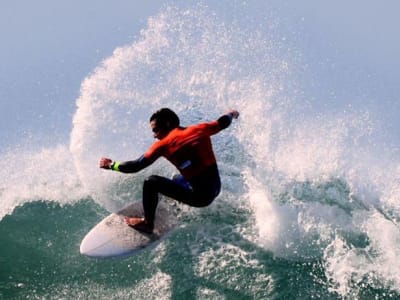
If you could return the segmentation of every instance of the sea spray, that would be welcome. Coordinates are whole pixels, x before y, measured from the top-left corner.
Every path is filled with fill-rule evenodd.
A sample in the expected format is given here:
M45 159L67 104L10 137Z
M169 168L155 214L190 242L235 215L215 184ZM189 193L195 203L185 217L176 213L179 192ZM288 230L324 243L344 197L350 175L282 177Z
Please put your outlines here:
M283 89L283 78L287 70L287 62L269 53L273 43L259 32L242 31L235 25L227 26L200 4L197 9L182 10L170 7L149 21L148 28L141 32L141 37L131 45L116 49L112 57L107 59L83 82L73 122L74 126L71 136L71 149L80 178L95 199L104 205L110 205L108 198L107 187L121 180L121 176L98 170L98 159L102 156L108 156L118 160L134 159L143 153L152 142L151 132L148 128L148 119L151 113L160 107L169 106L181 116L182 125L215 119L232 107L241 111L244 120L262 120L264 108L272 97L279 97L279 90ZM234 140L235 127L218 137L215 147L223 165L226 156L233 158L228 164L238 164L246 154L230 155L236 148L223 146ZM163 164L160 168L169 170L163 174L170 176L173 170ZM260 115L252 115L253 110L258 107Z

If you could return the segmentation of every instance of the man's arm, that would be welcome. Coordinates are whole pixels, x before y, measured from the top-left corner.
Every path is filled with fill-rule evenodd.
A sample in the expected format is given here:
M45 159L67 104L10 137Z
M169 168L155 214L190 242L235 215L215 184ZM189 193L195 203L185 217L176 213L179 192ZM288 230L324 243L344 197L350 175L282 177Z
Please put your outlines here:
M106 169L110 169L116 171L118 171L124 173L136 173L150 165L153 161L147 158L146 158L142 155L141 157L135 160L122 162L114 161L108 158L101 158L100 163L100 168Z

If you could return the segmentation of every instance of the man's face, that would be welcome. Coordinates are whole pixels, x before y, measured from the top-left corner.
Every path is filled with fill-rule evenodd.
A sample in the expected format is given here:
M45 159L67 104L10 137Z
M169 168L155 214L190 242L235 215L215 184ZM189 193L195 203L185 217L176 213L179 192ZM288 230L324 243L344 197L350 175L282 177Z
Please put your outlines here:
M164 138L167 134L165 131L159 129L161 128L157 127L156 120L152 120L150 123L150 126L153 133L153 137L160 140Z

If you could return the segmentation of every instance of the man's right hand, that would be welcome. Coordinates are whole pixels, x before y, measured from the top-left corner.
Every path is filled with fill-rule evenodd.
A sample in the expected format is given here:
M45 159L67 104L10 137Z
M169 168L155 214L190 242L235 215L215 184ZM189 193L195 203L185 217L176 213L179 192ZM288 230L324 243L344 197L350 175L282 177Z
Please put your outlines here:
M239 112L236 110L231 110L227 113L231 114L234 119L237 119L239 116Z
M113 163L113 161L112 160L108 158L102 157L100 160L99 164L100 168L107 169L111 169L111 167Z

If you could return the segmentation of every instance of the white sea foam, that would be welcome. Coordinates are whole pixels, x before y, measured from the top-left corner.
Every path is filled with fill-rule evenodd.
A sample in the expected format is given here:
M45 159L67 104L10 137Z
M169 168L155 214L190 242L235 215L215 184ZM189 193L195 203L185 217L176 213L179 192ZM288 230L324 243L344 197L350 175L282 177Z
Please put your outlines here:
M73 158L67 146L59 145L51 148L46 148L39 150L18 150L4 154L2 158L4 165L0 170L0 175L2 179L0 187L1 208L0 209L0 219L5 215L11 213L15 207L27 202L40 200L47 201L54 201L63 204L70 203L83 198L88 195L82 187L73 163Z
M231 290L244 291L244 295L251 295L263 298L267 297L274 287L274 281L273 276L267 274L266 267L249 253L231 244L218 243L213 249L206 250L199 256L196 269L196 275L216 284L222 285Z
M100 284L88 281L84 284L86 288L82 289L82 283L72 286L67 285L55 286L53 287L52 298L70 298L72 297L78 299L126 299L131 298L155 300L161 299L162 300L171 299L172 292L171 291L171 276L160 271L155 273L152 277L143 280L138 283L134 282L127 287L123 285L118 285L117 287L107 288L104 284Z

